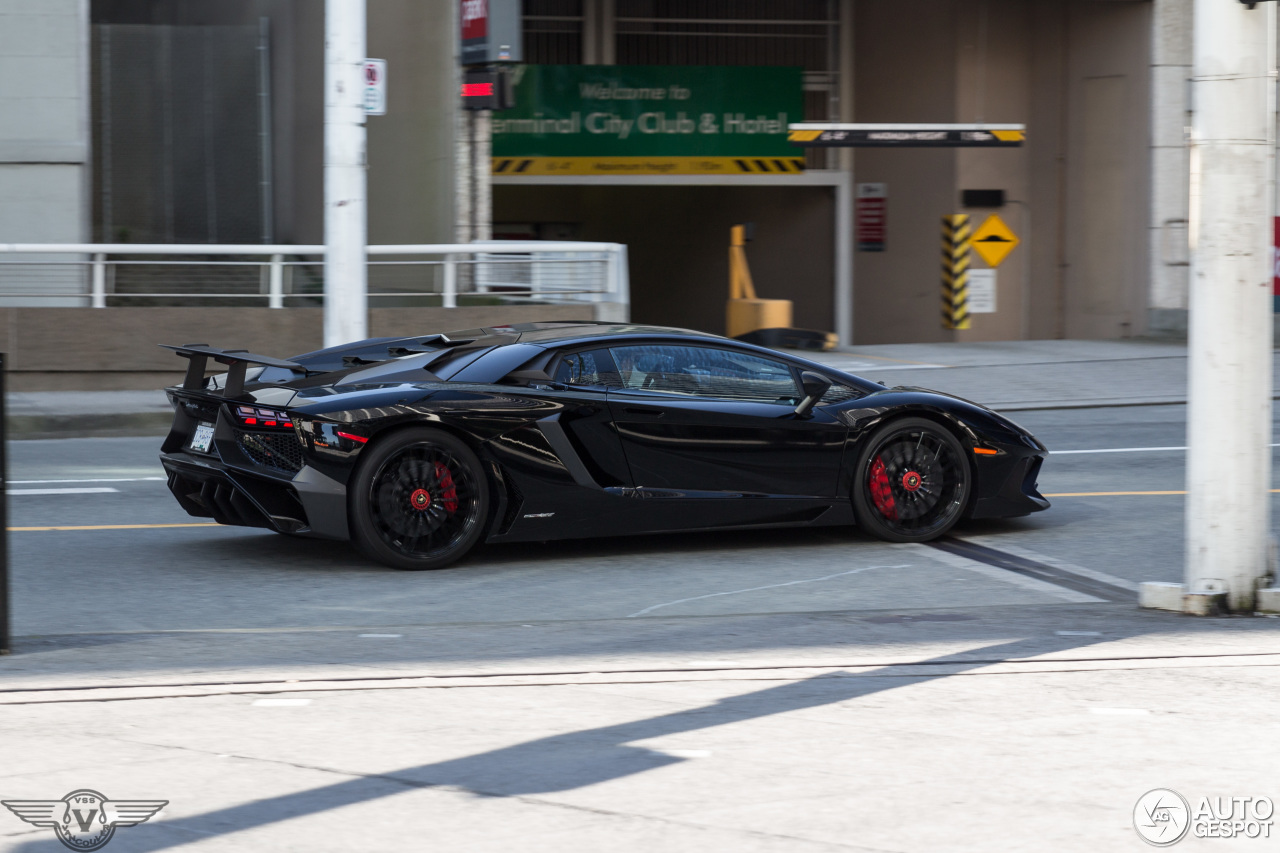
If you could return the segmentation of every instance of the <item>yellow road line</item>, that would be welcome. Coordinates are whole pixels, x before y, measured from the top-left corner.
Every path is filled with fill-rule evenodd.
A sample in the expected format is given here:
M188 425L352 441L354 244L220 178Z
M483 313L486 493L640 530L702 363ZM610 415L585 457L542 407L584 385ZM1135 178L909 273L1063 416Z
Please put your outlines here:
M1093 492L1055 493L1044 494L1044 497L1088 497L1111 496L1153 496L1186 495L1188 491L1182 490L1169 490L1165 491L1127 491ZM1269 493L1280 494L1280 489L1271 489Z
M7 528L9 532L36 532L61 531L112 530L153 529L166 528L212 527L220 525L214 523L172 523L168 524L101 525L71 526L12 527Z

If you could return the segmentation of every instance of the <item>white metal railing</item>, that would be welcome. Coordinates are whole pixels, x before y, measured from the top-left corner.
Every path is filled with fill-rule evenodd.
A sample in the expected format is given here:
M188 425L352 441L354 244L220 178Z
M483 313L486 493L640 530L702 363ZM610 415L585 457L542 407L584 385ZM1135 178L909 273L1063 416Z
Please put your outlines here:
M88 268L88 285L65 290L16 291L0 285L0 305L8 298L85 299L95 308L107 308L108 299L265 298L268 308L283 308L288 297L323 297L323 288L310 292L292 292L288 285L289 271L299 267L323 268L324 245L140 244L34 244L0 243L0 272L23 266ZM455 244L368 245L370 272L402 267L431 269L431 275L414 279L407 288L384 291L369 290L369 298L439 298L442 307L457 307L459 295L472 294L507 300L559 303L613 303L620 307L620 320L629 313L629 280L626 245L611 243L530 241L490 241ZM211 270L258 266L263 284L259 293L202 291L165 292L137 290L122 292L111 286L111 273L126 265L144 268L150 265ZM0 281L24 276L0 276ZM230 260L232 256L259 260Z

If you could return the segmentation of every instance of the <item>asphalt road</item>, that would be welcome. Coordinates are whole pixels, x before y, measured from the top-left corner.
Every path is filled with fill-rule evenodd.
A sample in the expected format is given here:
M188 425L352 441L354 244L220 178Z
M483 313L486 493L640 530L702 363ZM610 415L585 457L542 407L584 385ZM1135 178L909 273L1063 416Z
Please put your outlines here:
M991 606L1088 601L1075 592L924 546L894 546L870 540L852 529L657 536L482 548L450 571L401 573L370 563L344 544L291 539L255 530L206 526L184 514L168 494L156 456L156 438L108 438L16 442L12 446L10 519L17 635L42 635L115 631L265 628L586 620L818 611ZM1042 473L1041 490L1054 501L1051 510L1024 519L966 524L956 536L1032 560L1069 564L1129 582L1180 579L1183 496L1119 494L1183 489L1183 450L1184 434L1181 405L1018 413L1018 418L1054 450Z
M1026 519L962 527L958 538L991 547L976 558L925 546L889 546L842 529L669 536L484 548L452 570L406 574L368 563L347 547L202 524L179 511L160 478L155 439L125 438L13 442L10 517L17 655L0 660L0 798L52 798L86 786L113 797L169 800L155 820L119 831L118 850L340 850L415 847L444 850L974 851L1084 851L1140 849L1133 804L1144 791L1167 785L1187 796L1280 795L1275 786L1276 619L1203 620L1136 609L1133 582L1181 577L1181 496L1114 493L1182 490L1183 453L1183 441L1182 406L1017 413L1059 455L1050 457L1040 481L1054 508ZM41 853L64 849L51 832L0 812L0 849ZM1179 849L1267 849L1273 844L1188 838ZM1048 581L1008 568L1018 561L1062 571Z

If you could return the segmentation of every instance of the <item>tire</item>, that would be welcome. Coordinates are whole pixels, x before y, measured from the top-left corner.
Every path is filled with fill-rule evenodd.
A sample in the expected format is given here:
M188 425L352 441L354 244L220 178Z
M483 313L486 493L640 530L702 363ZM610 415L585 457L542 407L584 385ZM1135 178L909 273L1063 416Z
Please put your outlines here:
M857 524L872 535L890 542L924 542L943 536L959 521L969 501L972 485L971 469L964 448L949 431L932 421L922 418L903 418L884 424L870 436L858 456L854 475L852 499Z
M353 542L364 555L399 570L425 570L445 568L465 555L482 537L489 508L489 484L479 459L465 443L443 431L427 428L416 428L396 432L364 449L348 488L349 523Z

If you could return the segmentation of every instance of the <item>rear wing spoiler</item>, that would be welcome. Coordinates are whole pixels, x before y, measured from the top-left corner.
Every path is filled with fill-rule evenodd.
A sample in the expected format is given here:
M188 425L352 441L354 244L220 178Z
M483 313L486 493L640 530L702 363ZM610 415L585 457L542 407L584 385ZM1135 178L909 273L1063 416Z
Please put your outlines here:
M244 350L232 350L213 348L206 344L187 344L182 346L164 345L159 346L175 351L180 356L188 359L188 365L182 388L190 390L201 390L204 386L204 374L210 357L218 364L228 365L228 374L222 395L228 399L240 396L243 390L247 368L249 364L280 368L307 373L307 368L295 362L250 353Z

